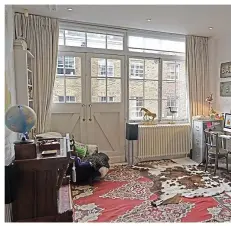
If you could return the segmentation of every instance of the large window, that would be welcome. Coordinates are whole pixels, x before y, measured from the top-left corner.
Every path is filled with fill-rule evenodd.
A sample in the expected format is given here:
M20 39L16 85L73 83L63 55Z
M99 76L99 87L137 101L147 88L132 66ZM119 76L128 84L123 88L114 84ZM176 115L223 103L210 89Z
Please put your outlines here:
M159 97L158 90L158 85L159 59L146 59L130 58L129 61L129 116L131 120L141 120L143 116L142 112L140 112L142 106L150 110L158 114L158 101Z
M158 121L168 121L172 118L171 108L178 112L174 114L174 118L179 121L188 121L188 110L187 87L185 71L185 43L184 36L157 32L142 32L131 30L106 28L83 25L71 28L70 24L66 27L61 28L59 34L59 48L63 54L70 52L93 54L95 56L88 62L82 62L87 67L82 70L90 74L83 75L82 80L91 93L91 103L116 103L125 102L127 105L128 119L132 121L138 121L143 119L143 112L140 111L142 107L146 108L152 112L156 113ZM80 57L67 56L58 56L57 72L54 90L54 101L60 103L81 103L82 85L81 87L81 66ZM85 83L85 77L90 81ZM88 59L88 57L83 58L83 60ZM122 99L127 96L127 100Z
M175 120L183 121L187 120L187 93L186 86L185 65L184 61L167 61L155 59L138 58L129 58L129 120L142 120L143 115L140 111L141 107L146 108L152 112L156 113L159 120L162 121L171 119L172 114L170 111L170 106L172 110L177 111L174 115ZM138 74L138 72L136 77L134 71L134 65L138 63L139 65L143 65L143 72ZM159 70L159 68L162 64L162 70Z

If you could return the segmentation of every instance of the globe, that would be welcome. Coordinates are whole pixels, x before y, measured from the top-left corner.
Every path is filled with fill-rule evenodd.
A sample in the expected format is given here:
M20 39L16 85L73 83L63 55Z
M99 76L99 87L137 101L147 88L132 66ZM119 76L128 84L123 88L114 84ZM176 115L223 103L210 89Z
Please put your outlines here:
M23 105L17 105L10 107L7 111L5 117L5 123L7 128L13 132L22 133L24 134L29 132L34 126L36 122L37 117L33 109L27 106Z

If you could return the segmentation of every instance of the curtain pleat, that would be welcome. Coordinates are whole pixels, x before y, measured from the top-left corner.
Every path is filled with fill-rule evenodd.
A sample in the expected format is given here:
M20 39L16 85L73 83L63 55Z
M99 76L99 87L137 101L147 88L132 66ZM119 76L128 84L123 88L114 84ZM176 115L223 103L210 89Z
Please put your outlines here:
M209 87L209 76L208 71L209 67L208 44L208 37L186 36L186 69L188 77L189 95L190 118L196 115L208 115L208 106L205 100L208 95Z
M15 13L15 39L24 39L27 43L28 47L35 57L32 64L33 76L33 80L34 84L33 87L34 109L37 115L36 132L38 133L42 133L50 131L50 109L52 101L52 93L54 85L55 80L57 59L58 49L59 27L59 23L57 19L33 15L30 15L26 18L24 14L19 13Z

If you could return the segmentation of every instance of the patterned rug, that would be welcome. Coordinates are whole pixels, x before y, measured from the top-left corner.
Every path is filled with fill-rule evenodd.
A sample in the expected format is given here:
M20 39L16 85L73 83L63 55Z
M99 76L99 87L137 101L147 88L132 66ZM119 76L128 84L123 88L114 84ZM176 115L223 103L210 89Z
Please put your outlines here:
M158 199L158 195L153 191L153 181L147 176L145 171L135 169L125 166L116 166L111 169L105 179L91 186L72 186L73 210L73 218L75 222L224 222L231 221L231 197L225 193L212 197L182 198L180 204L174 204L162 205L155 207L151 207L151 201ZM160 167L166 164L171 164L171 161L155 161L147 166L145 162L141 165L148 167L152 164L156 167Z

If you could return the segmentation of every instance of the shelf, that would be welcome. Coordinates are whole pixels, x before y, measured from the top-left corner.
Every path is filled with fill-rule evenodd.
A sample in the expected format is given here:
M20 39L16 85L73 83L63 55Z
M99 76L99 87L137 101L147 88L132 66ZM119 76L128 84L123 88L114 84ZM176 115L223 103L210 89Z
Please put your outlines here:
M27 71L31 73L33 72L31 70L27 68Z
M34 99L29 99L29 102L32 102L33 100Z
M30 58L34 58L33 54L28 50L27 49L27 53Z
M30 84L28 84L28 87L32 87L32 85Z

